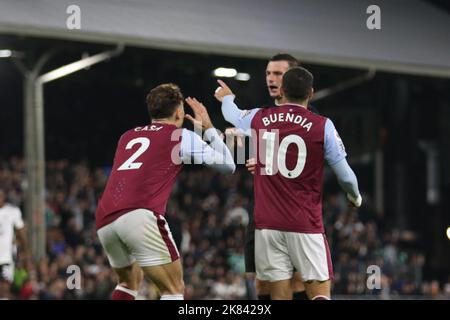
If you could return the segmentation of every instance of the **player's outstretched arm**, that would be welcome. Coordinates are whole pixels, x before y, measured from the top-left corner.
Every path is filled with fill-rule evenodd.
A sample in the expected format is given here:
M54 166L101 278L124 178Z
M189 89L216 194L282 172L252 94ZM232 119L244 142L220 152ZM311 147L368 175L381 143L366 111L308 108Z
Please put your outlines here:
M181 155L184 163L192 163L192 159L195 164L205 164L223 173L234 173L236 166L230 151L213 126L206 109L203 104L195 99L189 98L185 100L194 112L194 117L187 115L186 118L192 122L197 127L201 126L205 130L204 135L205 140L211 143L209 145L204 141L195 133L189 130L183 128L181 147Z
M259 109L257 108L249 110L241 110L234 102L235 96L229 87L222 81L218 80L220 87L216 88L215 96L218 101L222 102L221 110L225 120L229 122L239 129L243 130L244 134L250 135L251 122L254 116Z

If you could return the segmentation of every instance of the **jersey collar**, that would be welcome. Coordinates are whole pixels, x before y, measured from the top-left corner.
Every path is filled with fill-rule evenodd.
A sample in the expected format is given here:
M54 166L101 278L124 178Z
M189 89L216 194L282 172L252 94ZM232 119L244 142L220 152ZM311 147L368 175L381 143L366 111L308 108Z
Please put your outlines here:
M299 104L291 103L283 103L285 104L276 105L279 106L290 106L301 107L307 110L307 107Z

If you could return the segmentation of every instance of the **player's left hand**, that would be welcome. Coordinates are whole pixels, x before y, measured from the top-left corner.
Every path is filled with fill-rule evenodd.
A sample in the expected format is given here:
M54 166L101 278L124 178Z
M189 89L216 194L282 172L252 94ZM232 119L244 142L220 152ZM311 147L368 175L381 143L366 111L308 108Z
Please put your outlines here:
M206 108L204 105L195 98L188 97L186 100L187 104L190 106L194 113L194 118L190 115L186 114L185 117L187 119L193 123L194 127L201 128L205 130L210 129L208 128L213 128L213 126Z
M362 198L359 194L357 198L355 198L349 194L347 194L347 199L350 207L353 208L358 208L360 207L362 203Z
M217 88L214 95L217 100L221 102L222 102L223 97L227 96L228 95L234 95L230 88L221 80L220 79L216 81L219 83L220 87Z

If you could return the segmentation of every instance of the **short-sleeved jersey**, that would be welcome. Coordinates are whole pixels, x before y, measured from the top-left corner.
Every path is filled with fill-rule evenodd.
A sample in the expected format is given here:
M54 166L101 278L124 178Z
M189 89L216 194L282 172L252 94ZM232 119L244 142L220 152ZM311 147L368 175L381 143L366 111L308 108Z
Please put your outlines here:
M251 127L257 161L254 182L255 205L254 212L255 228L260 229L273 229L283 231L306 233L323 233L322 204L323 171L326 148L324 148L326 136L325 131L326 124L328 119L309 111L301 106L288 104L280 106L258 109L251 120Z
M14 236L14 230L21 229L25 226L22 217L21 211L19 208L9 204L6 204L0 208L0 265L5 264L9 264L13 262L13 252L14 248L13 244Z
M164 216L169 197L178 174L182 168L182 162L180 158L180 151L181 131L176 131L177 127L174 125L157 123L129 130L122 135L118 143L112 168L106 187L97 207L96 216L96 225L97 229L112 222L125 213L135 209L147 209Z

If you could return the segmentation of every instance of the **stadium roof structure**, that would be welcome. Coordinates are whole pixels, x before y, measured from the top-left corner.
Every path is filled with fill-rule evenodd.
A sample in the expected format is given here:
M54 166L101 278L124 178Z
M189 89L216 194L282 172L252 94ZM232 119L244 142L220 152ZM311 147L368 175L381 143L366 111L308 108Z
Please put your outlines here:
M264 58L280 51L292 53L305 62L349 67L373 69L392 72L443 77L450 77L450 15L421 0L376 0L381 10L381 30L369 30L365 24L369 15L366 11L372 1L360 0L230 0L226 1L208 0L12 0L0 0L0 34L9 34L126 45L153 48ZM69 30L66 26L68 6L74 4L81 8L81 30Z

